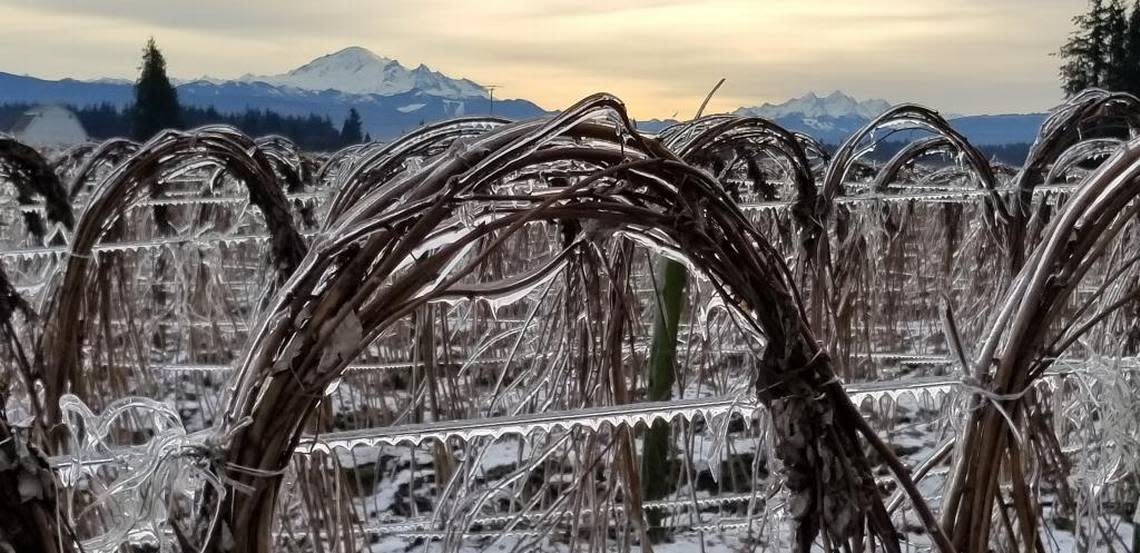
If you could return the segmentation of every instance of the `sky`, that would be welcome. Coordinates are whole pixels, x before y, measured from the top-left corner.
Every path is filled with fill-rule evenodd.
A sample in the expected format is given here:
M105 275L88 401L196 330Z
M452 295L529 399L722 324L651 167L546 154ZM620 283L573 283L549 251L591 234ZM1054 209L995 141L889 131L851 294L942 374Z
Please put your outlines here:
M782 100L811 91L826 93L838 89L857 97L916 102L953 114L1039 112L1061 101L1055 52L1072 28L1071 18L1086 7L1086 0L606 0L453 1L419 0L0 0L0 71L49 78L135 78L144 41L154 35L174 76L232 78L248 73L277 74L347 46L361 46L411 67L423 63L448 75L500 86L495 97L525 98L549 109L562 108L593 92L608 91L623 99L634 117L690 117L720 77L727 80L709 104L709 113Z

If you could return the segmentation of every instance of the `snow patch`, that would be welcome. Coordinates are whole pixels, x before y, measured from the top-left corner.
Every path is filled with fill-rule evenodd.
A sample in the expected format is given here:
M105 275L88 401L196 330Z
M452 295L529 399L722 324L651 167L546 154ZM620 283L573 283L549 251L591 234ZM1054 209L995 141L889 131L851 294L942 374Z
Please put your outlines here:
M404 113L408 113L419 110L427 105L424 103L416 103L403 106L397 108L397 111Z

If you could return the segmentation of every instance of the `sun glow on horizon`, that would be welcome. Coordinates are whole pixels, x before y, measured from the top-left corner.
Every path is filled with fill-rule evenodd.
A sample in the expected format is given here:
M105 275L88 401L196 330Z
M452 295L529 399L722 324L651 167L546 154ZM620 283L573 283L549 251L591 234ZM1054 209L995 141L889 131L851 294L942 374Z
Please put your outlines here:
M855 3L838 1L642 0L609 4L555 0L529 2L483 1L475 8L439 0L366 3L344 0L290 4L257 0L240 3L206 0L184 5L140 0L74 2L69 0L0 0L0 70L50 78L135 77L141 44L153 34L167 57L170 74L185 77L280 73L346 46L359 45L411 67L423 63L448 75L502 86L495 96L529 99L548 109L559 109L590 93L604 90L623 98L637 118L689 117L720 77L727 80L708 107L711 112L795 97L809 90L825 93L839 88L857 97L922 102L942 110L966 113L1041 110L1061 99L1053 53L1069 31L1071 16L1082 10L1083 0L1014 1L997 4L981 0L934 4L889 0Z

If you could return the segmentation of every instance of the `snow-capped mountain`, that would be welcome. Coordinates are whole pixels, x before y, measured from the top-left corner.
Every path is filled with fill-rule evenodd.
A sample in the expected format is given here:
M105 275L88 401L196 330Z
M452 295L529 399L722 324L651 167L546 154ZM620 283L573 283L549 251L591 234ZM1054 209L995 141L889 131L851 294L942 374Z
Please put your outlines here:
M203 75L199 77L186 79L174 77L170 78L171 83L176 86L194 83L207 83L217 85L221 85L231 81L230 80L211 77L207 75ZM128 81L129 84L134 84L134 81Z
M766 103L758 106L738 108L731 113L740 116L762 117L773 121L787 129L806 133L829 145L838 145L873 119L891 107L890 103L882 99L859 100L837 91L823 97L811 92L778 104ZM1045 113L963 116L952 114L943 114L951 124L976 145L989 146L1032 142ZM638 122L638 127L645 132L654 133L678 121L650 119Z
M364 129L375 139L391 139L425 124L460 116L493 114L512 119L523 119L551 114L527 100L494 98L493 107L488 96L451 98L414 89L406 92L386 95L365 93L352 93L329 89L317 91L256 81L251 82L196 79L192 81L176 81L179 100L182 104L204 108L211 107L223 113L242 113L249 109L270 111L283 115L328 117L336 126L343 121L350 108L355 108L363 119ZM81 81L71 79L49 80L0 72L0 103L43 104L61 104L79 106L109 104L120 107L131 106L134 101L134 86L132 82L110 80L101 82Z
M872 99L860 101L838 90L822 98L812 92L779 104L765 103L759 106L749 107L742 107L733 112L737 115L762 117L774 120L798 114L801 118L831 118L856 117L869 120L890 108L891 104L883 99Z
M354 94L373 94L389 96L415 91L430 95L453 99L487 97L487 92L480 85L467 79L454 79L433 70L422 64L413 69L408 69L395 60L380 56L364 48L358 47L349 47L321 57L283 74L267 76L246 75L238 79L243 82L262 82L277 86L287 86L312 91L334 90Z
M364 121L364 129L377 139L392 138L424 124L452 117L490 113L518 120L552 113L525 99L495 99L493 105L484 88L468 79L454 79L421 65L412 70L360 47L350 47L316 59L282 75L260 76L247 75L234 81L211 78L175 79L180 101L187 105L213 108L225 113L241 113L248 109L269 110L285 115L315 115L329 118L335 124L343 120L350 108L356 108ZM776 105L770 103L734 110L737 115L766 117L790 130L807 133L828 144L837 145L891 105L883 100L859 100L837 91L822 98L812 92ZM71 79L49 80L0 72L0 103L55 103L81 106L107 103L124 108L134 102L133 80L111 78L83 81ZM1044 114L959 116L945 116L976 145L1031 142ZM643 132L654 132L677 121L649 120L638 123Z
M813 92L778 104L766 103L759 106L737 108L733 113L742 116L761 117L772 120L790 130L804 132L826 143L837 144L875 117L890 108L891 103L880 99L858 100L840 91L836 91L826 96L822 97Z
M494 98L493 106L485 89L470 80L451 78L422 64L412 69L360 47L350 47L318 58L284 74L265 76L246 75L238 79L226 80L204 76L192 79L171 78L183 104L200 107L212 107L224 113L240 113L248 109L269 110L284 115L315 115L328 118L336 124L343 120L350 108L356 108L364 122L364 129L377 139L393 138L426 123L466 115L494 114L510 118L521 119L550 114L546 110L526 100ZM79 106L106 103L118 106L129 106L134 99L133 80L109 78L85 81L66 79L55 81L0 72L0 102L39 103L59 103Z
M84 82L99 84L126 85L134 85L134 81L127 79L121 78L117 78L105 77L104 78L92 79Z

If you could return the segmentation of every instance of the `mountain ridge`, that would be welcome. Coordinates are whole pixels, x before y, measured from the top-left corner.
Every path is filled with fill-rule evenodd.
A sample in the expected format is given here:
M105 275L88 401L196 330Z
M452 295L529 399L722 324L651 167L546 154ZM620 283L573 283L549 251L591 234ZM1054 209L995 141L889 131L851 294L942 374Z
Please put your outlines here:
M287 115L306 115L313 113L339 122L354 107L364 119L365 130L378 139L393 138L420 125L451 117L492 113L513 119L524 119L554 113L524 99L495 99L493 105L485 88L469 79L455 79L422 64L412 69L361 47L352 46L317 58L279 75L247 75L227 80L204 76L194 79L172 79L184 104L199 107L212 107L224 112L243 112L248 109L268 110ZM884 99L858 99L838 90L823 96L811 91L783 102L740 107L731 112L737 115L765 117L793 131L806 132L824 143L837 144L892 105ZM106 78L83 81L74 79L49 80L0 72L0 102L51 103L82 105L109 103L123 108L133 103L133 81ZM974 143L984 146L1032 141L1044 113L960 116L945 116ZM653 119L640 122L639 129L652 133L675 121Z
M352 46L320 57L282 74L261 76L247 74L234 80L242 82L264 82L268 84L293 87L310 91L334 90L357 94L373 94L387 96L409 92L414 90L451 99L486 97L488 92L480 85L466 78L455 79L433 70L422 63L412 69L408 69L396 60L378 55L367 49L357 46Z
M348 93L334 90L310 91L294 87L276 86L258 81L227 81L218 85L202 79L176 85L180 101L185 105L205 108L210 107L226 113L241 113L249 109L274 111L282 115L316 115L330 118L337 126L346 117L350 108L356 108L365 122L364 130L377 139L394 138L423 124L454 117L492 113L491 101L484 97L449 98L413 91L389 95ZM109 104L122 108L132 105L134 101L133 84L79 81L74 79L48 80L0 72L0 103L64 104L80 106ZM515 119L526 119L552 113L526 100L495 98L493 106L493 114Z
M756 116L771 119L777 119L797 114L808 118L857 116L869 120L890 108L892 104L883 99L869 99L860 101L838 90L820 98L813 90L799 97L795 97L779 104L765 103L758 106L740 107L731 113L742 116Z

